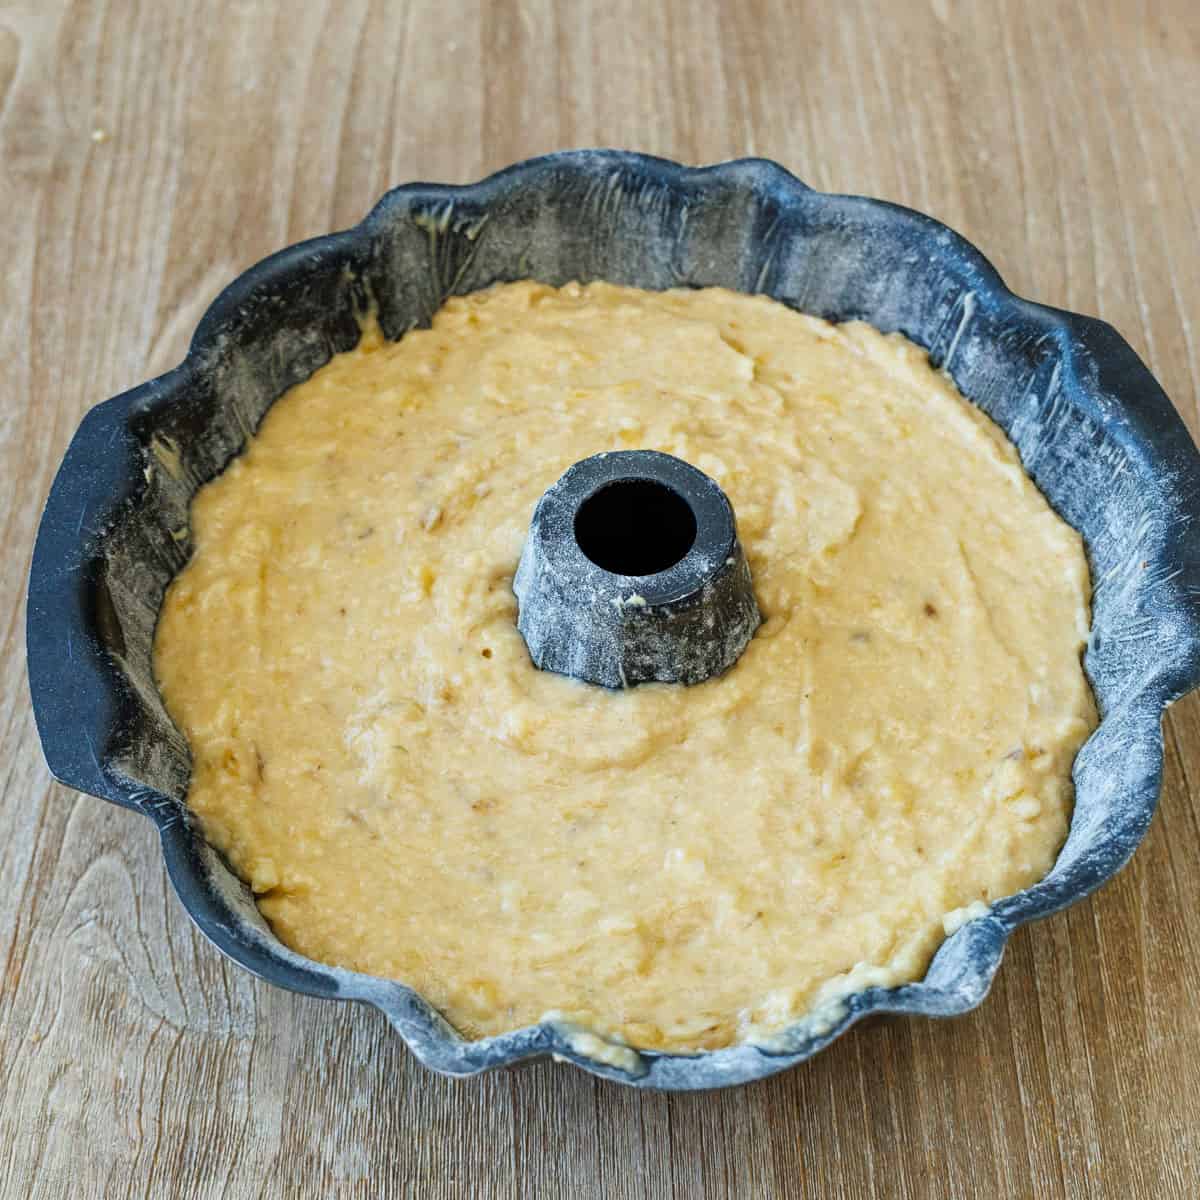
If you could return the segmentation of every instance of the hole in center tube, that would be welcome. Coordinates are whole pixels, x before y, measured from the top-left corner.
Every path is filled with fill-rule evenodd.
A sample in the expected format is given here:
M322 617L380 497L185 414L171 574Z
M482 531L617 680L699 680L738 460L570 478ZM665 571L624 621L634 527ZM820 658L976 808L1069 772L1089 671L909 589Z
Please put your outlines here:
M697 531L696 519L688 502L670 487L652 480L630 479L607 484L587 499L576 513L574 531L577 544L586 557L600 568L615 574L634 576L652 575L670 568L682 560L694 544Z

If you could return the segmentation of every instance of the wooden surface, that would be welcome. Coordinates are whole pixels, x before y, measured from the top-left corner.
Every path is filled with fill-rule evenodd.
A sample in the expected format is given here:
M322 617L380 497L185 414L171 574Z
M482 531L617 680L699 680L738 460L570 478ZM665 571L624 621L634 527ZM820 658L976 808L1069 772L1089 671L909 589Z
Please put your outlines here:
M1134 342L1196 432L1200 314L1200 6L1193 0L910 0L906 3L610 0L592 5L529 0L198 2L191 0L36 0L0 6L0 364L0 1195L7 1197L427 1196L1196 1197L1200 1188L1200 701L1184 700L1166 719L1166 781L1160 812L1132 865L1096 898L1015 937L991 997L979 1012L952 1022L892 1020L857 1029L812 1063L760 1085L712 1095L641 1095L552 1064L455 1084L417 1066L377 1013L294 996L253 982L198 937L171 892L147 821L51 784L41 762L23 675L23 586L38 512L63 449L86 407L176 363L205 304L242 268L282 245L355 222L388 186L416 178L464 182L527 155L575 145L618 145L700 162L752 153L777 158L817 187L887 196L940 216L981 246L1019 293L1106 317Z

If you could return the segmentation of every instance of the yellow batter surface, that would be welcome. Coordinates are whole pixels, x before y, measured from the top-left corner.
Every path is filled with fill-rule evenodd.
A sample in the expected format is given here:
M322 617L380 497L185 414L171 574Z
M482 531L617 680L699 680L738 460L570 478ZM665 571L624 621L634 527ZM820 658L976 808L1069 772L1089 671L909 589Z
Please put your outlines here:
M958 912L1016 891L1047 873L1065 837L1072 806L1071 761L1097 719L1080 660L1089 624L1089 577L1080 538L1047 507L1004 436L910 342L857 323L835 327L766 300L715 289L655 294L601 284L558 289L520 282L449 302L428 329L388 344L376 330L278 401L244 454L195 498L195 557L169 590L156 637L156 667L166 703L194 750L190 806L253 890L279 937L307 956L412 984L469 1037L521 1027L551 1012L639 1047L696 1050L770 1035L849 982L918 979ZM657 448L689 461L718 480L734 506L765 622L733 670L694 688L653 684L617 694L533 669L517 629L512 580L535 501L576 460L613 448Z

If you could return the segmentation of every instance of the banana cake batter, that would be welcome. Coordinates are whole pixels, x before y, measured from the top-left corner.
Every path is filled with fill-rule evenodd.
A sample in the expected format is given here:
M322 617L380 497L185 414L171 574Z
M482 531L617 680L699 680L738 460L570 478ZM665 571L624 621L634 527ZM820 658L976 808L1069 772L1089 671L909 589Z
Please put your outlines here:
M918 978L957 916L1037 881L1054 863L1072 812L1071 762L1097 718L1080 660L1089 624L1089 577L1080 538L1049 509L1003 434L906 340L857 323L834 326L764 299L713 289L651 293L599 283L558 289L524 281L447 302L430 327L390 344L369 324L360 342L275 403L243 455L195 497L195 555L168 592L156 637L156 669L166 704L193 748L190 807L252 889L278 936L306 956L412 984L467 1036L489 1035L555 1015L638 1047L694 1051L772 1035L849 980L889 984ZM606 449L656 448L687 460L714 478L732 501L765 623L731 671L694 687L653 684L615 693L534 669L516 626L512 577L536 500L572 463Z

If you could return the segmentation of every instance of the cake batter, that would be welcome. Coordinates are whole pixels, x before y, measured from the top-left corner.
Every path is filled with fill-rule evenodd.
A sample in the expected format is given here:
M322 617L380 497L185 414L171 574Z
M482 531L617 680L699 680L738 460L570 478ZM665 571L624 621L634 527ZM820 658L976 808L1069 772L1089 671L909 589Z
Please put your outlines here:
M156 670L168 709L188 737L195 762L188 800L210 839L250 884L277 935L305 956L410 983L470 1037L533 1024L548 1014L638 1047L692 1051L771 1036L849 979L886 984L918 979L955 917L1035 882L1052 867L1072 813L1071 762L1098 719L1080 661L1089 623L1089 577L1080 538L1046 505L1002 433L903 337L800 315L771 300L714 289L651 293L599 283L558 289L524 281L449 301L427 328L389 344L377 329L277 401L245 452L193 502L194 557L169 590L156 636ZM572 463L605 449L657 448L691 462L718 482L733 504L765 623L730 672L693 687L655 684L615 693L534 669L516 627L512 578L536 500Z

